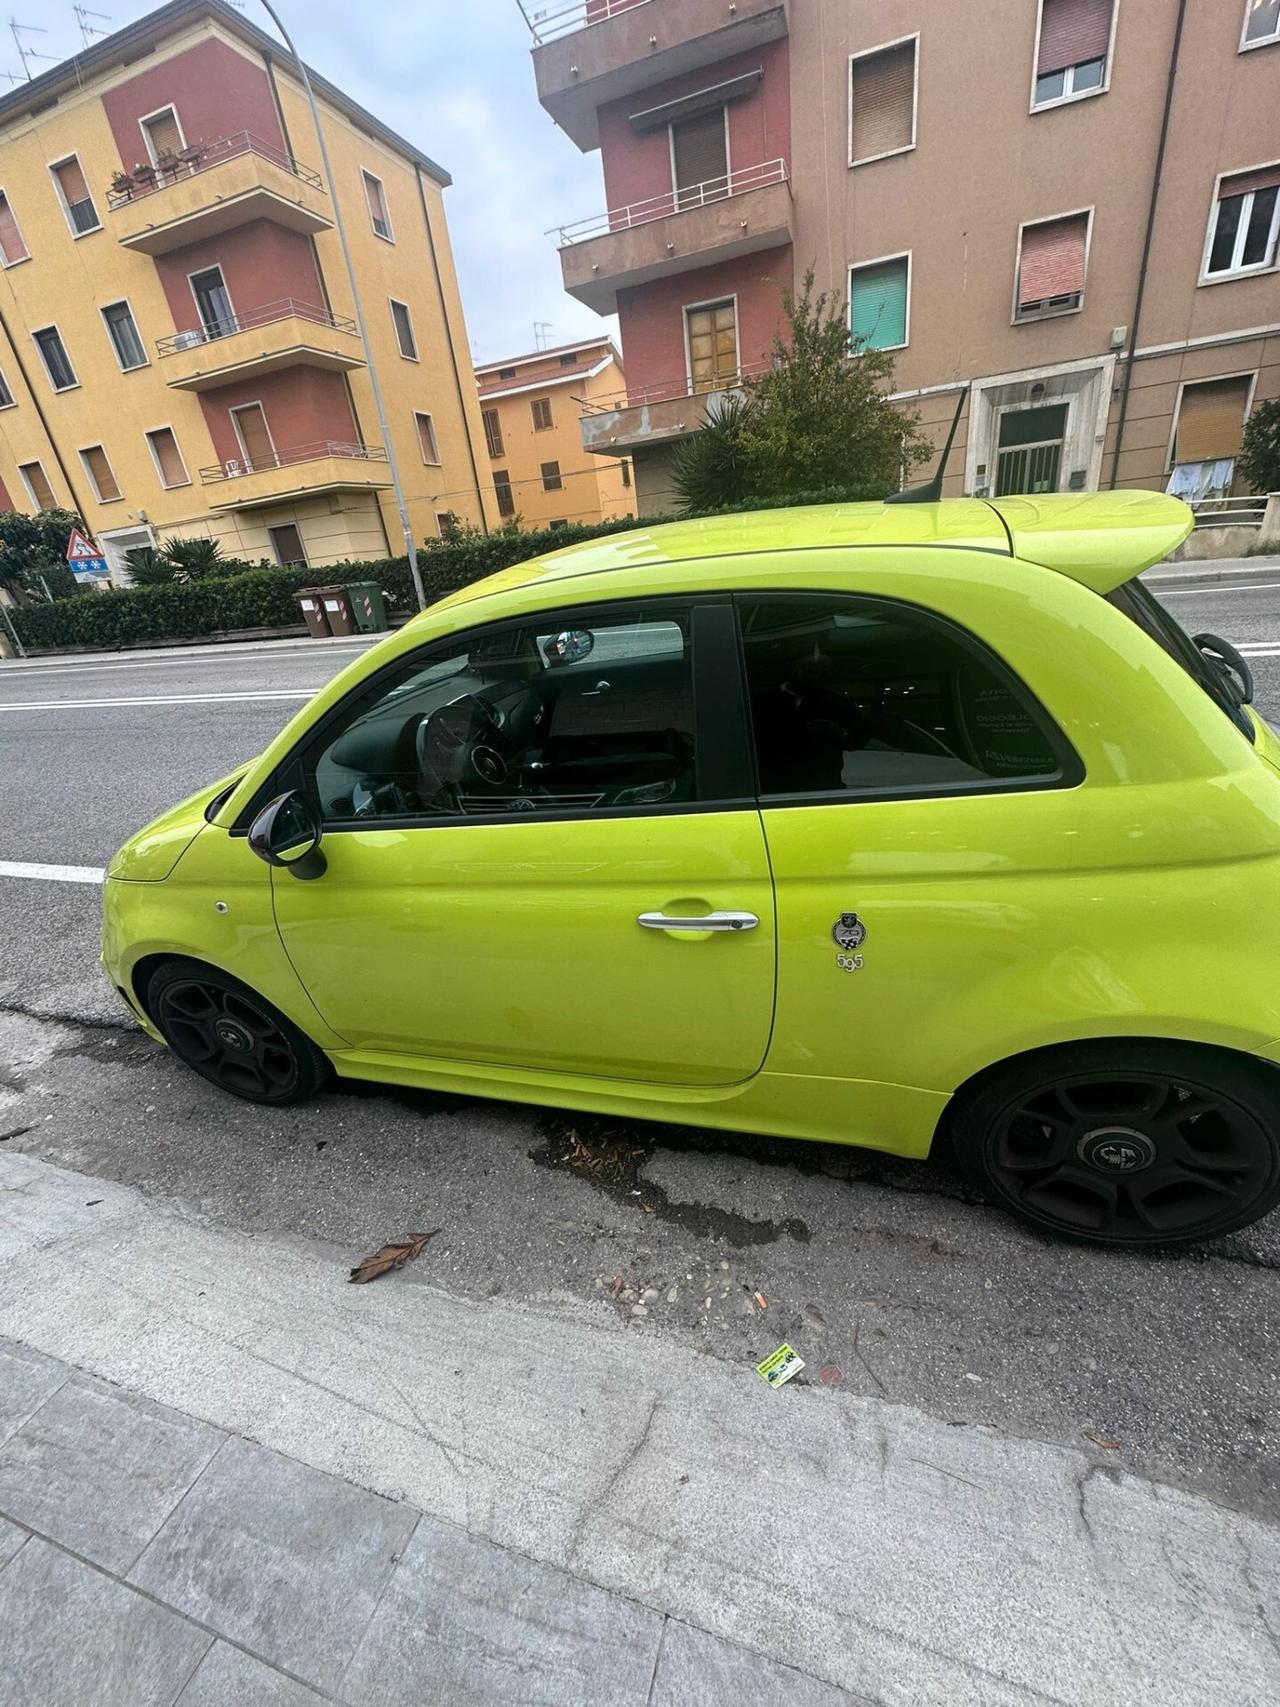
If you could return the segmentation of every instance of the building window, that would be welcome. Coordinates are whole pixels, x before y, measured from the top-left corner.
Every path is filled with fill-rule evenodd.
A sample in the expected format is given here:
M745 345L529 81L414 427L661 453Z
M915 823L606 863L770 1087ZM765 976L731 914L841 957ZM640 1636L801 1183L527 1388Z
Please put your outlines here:
M864 349L890 350L903 347L908 343L910 255L900 255L852 267L850 271L850 334L854 354Z
M670 147L676 208L697 207L708 201L722 199L729 194L727 124L727 108L723 106L669 125Z
M101 312L120 366L125 371L147 365L147 357L130 306L126 300L103 307Z
M1084 292L1090 216L1086 211L1025 225L1020 230L1018 277L1014 321L1028 321L1073 312L1081 308Z
M414 413L419 444L424 464L439 465L441 461L433 419L430 413L418 411Z
M1246 0L1246 12L1240 50L1280 42L1280 0Z
M292 523L268 527L268 533L277 563L285 567L297 565L306 567L308 562L298 527Z
M450 539L456 537L459 531L459 524L457 514L451 511L437 512L435 517L439 536L444 539Z
M568 524L566 519L552 519L547 524L548 529L553 531L564 529Z
M628 459L623 458L620 462L622 485L625 488L630 488L632 484L632 479L631 466Z
M510 476L508 470L494 470L493 481L499 515L505 518L511 518L516 512Z
M1188 500L1227 496L1230 492L1235 476L1235 460L1241 450L1244 427L1254 376L1248 374L1184 384L1181 394L1171 443L1169 491Z
M916 140L916 92L918 37L913 36L850 58L849 114L850 166L856 166L914 148Z
M410 360L418 361L418 354L408 307L405 303L392 299L390 304L397 341L400 352L403 357Z
M56 327L52 326L36 331L33 335L54 391L65 391L76 387L79 383L60 334Z
M545 491L561 490L563 486L559 461L550 461L541 464L541 470L542 486Z
M692 390L696 393L715 390L736 384L739 377L739 361L735 298L717 302L687 306L684 310L689 371Z
M506 367L498 369L498 380L503 381L515 379L517 372L516 367Z
M151 114L144 116L139 121L149 157L153 166L170 165L174 164L185 145L185 139L174 107L170 105Z
M6 268L30 257L7 195L0 190L0 259Z
M1062 453L1068 425L1068 404L1063 403L1021 408L1006 408L999 415L995 496L1050 493L1058 490L1060 485Z
M0 372L0 409L6 409L15 406L15 400L5 377Z
M60 200L73 234L77 237L99 229L100 223L90 191L78 158L73 155L50 167Z
M189 275L189 282L204 338L209 341L230 334L239 329L234 308L220 267L215 265Z
M553 425L553 420L551 402L549 398L539 398L531 401L531 411L534 429L538 431L549 430Z
M279 462L262 405L257 401L229 409L231 421L242 453L244 471L251 472L278 467Z
M191 483L172 427L165 426L147 432L145 436L153 457L161 483L166 489Z
M1033 109L1102 91L1106 86L1113 16L1113 0L1041 0Z
M32 503L39 510L53 509L57 507L55 497L51 486L40 462L35 461L19 465L19 473Z
M373 230L379 237L389 242L394 242L393 234L383 182L365 169L362 173L367 203Z
M504 453L504 442L498 409L488 408L483 410L482 414L487 450L491 458L501 457Z
M122 495L103 446L97 445L83 448L79 453L84 468L99 502L108 503L121 499Z
M565 354L561 354L559 358L559 362L562 367L575 367L578 362L578 355L575 351Z
M1280 164L1224 178L1219 182L1206 249L1204 279L1214 279L1265 271L1276 265L1278 235L1280 231Z

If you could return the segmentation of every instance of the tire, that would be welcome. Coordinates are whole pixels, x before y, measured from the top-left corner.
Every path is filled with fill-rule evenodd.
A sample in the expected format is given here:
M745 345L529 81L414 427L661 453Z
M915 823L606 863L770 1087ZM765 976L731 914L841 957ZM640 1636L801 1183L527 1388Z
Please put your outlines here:
M149 979L145 997L147 1009L172 1051L188 1066L222 1091L248 1101L275 1106L294 1106L311 1100L327 1081L331 1070L325 1056L298 1028L266 1000L221 970L195 962L176 960L163 963Z
M1098 1245L1135 1248L1177 1248L1222 1236L1257 1221L1280 1201L1280 1073L1225 1051L1154 1041L1080 1043L1031 1055L981 1076L954 1104L951 1131L956 1157L969 1182L981 1195L1044 1232Z

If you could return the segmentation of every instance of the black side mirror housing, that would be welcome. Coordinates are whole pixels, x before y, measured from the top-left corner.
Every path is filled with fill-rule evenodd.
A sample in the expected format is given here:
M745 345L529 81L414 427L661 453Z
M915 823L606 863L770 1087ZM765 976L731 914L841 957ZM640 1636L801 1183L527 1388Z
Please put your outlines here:
M268 865L285 870L300 880L310 880L321 877L327 869L327 861L321 849L322 829L318 814L310 799L301 791L293 790L279 796L268 803L256 817L249 829L248 840L251 850Z

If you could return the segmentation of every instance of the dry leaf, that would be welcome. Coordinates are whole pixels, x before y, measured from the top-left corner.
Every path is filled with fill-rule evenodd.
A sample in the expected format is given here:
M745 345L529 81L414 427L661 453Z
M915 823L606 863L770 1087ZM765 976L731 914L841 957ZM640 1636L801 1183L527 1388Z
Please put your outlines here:
M1104 1437L1092 1432L1084 1431L1084 1437L1100 1447L1109 1450L1119 1450L1122 1446L1122 1442Z
M416 1233L406 1240L385 1245L378 1251L365 1259L350 1271L349 1278L350 1283L366 1283L389 1271L403 1267L407 1262L417 1258L427 1242L442 1230L438 1228L429 1233Z
M843 1377L841 1369L833 1364L824 1364L819 1371L818 1379L821 1384L827 1387L834 1388L842 1382Z

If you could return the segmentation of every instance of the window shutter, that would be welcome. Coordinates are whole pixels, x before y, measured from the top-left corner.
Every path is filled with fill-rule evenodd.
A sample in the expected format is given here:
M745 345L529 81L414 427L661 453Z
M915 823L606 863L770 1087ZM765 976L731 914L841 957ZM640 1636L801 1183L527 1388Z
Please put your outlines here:
M676 190L682 191L719 180L715 188L720 194L728 190L724 182L727 172L725 107L719 106L709 112L676 124L672 126L672 148Z
M7 265L27 257L28 251L21 235L7 197L0 194L0 251Z
M167 488L187 483L188 477L172 430L167 427L151 432L148 436L160 468L162 482Z
M1270 166L1222 179L1218 193L1219 201L1280 186L1280 164Z
M1044 76L1090 60L1105 59L1109 43L1113 0L1043 0L1037 76Z
M84 458L99 498L103 502L119 499L121 494L108 460L102 446L94 446L84 450Z
M249 464L254 469L268 468L277 465L263 409L260 405L255 404L231 411L239 432Z
M488 453L491 457L501 457L504 453L504 444L499 413L497 409L489 408L483 411L483 421Z
M1024 228L1022 238L1019 303L1023 307L1053 297L1082 293L1084 288L1087 215L1077 215L1066 218L1041 222Z
M68 204L72 205L90 199L90 192L82 169L78 160L73 158L62 163L55 168L60 185Z
M505 470L495 470L493 479L499 514L505 518L515 515L515 506L509 472Z
M852 68L851 111L851 159L856 162L910 146L913 139L915 87L915 42L910 42L854 61Z
M418 411L416 415L416 421L421 453L425 464L439 465L440 458L432 416L428 413Z
M21 466L20 471L25 477L39 509L51 509L57 507L53 491L41 464L37 461Z
M852 338L863 348L891 348L906 342L907 283L907 260L903 258L855 270L852 276L850 320Z
M1175 436L1174 462L1179 463L1196 462L1235 457L1241 450L1249 381L1247 375L1235 378L1188 384L1183 391Z
M173 109L168 109L144 121L144 127L148 135L154 155L158 158L168 153L176 155L183 147L183 141Z

